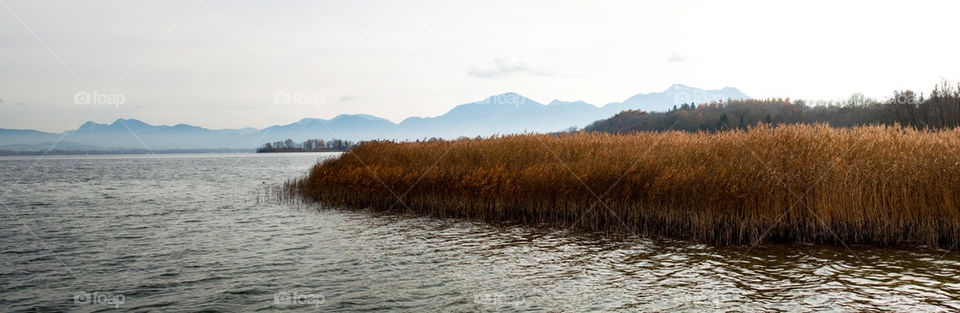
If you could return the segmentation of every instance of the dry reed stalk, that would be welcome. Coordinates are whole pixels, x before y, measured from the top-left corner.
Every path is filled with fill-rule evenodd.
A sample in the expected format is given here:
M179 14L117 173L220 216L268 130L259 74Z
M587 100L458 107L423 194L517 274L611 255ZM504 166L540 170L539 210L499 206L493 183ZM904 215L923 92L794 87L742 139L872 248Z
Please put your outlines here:
M725 243L752 243L760 240L952 246L960 234L960 129L931 132L888 126L872 126L838 129L822 125L763 125L749 129L717 133L647 132L622 135L583 133L564 135L514 135L480 139L402 143L380 141L363 143L340 157L317 164L308 176L287 184L287 191L310 201L353 207L414 211L443 217L460 217L568 225L591 230L617 229ZM596 196L605 194L602 205L596 202ZM405 194L400 205L395 195Z

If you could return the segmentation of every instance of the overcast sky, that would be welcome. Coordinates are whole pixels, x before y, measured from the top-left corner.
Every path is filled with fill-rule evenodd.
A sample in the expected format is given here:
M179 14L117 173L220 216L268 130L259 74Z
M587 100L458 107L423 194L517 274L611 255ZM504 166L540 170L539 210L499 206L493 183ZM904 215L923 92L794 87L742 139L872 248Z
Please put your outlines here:
M927 91L942 78L956 81L960 73L956 20L959 2L886 1L882 2L683 1L625 2L498 1L372 2L166 0L160 1L78 1L0 0L0 128L25 128L52 131L71 129L86 121L110 122L117 118L137 118L152 124L189 124L212 128L262 127L293 122L305 117L329 118L344 113L369 113L398 122L408 116L436 116L459 104L481 100L489 95L513 91L545 104L553 99L582 100L598 105L622 101L637 93L661 91L675 83L710 89L732 86L755 98L775 96L810 99L838 99L857 91L876 98L887 97L895 88Z

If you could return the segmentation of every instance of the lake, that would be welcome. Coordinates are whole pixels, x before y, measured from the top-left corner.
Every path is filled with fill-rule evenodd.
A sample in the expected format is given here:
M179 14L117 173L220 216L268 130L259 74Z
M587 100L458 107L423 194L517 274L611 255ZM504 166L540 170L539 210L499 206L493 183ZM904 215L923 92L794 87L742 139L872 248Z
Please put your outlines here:
M340 312L378 310L401 311L822 311L888 310L899 311L960 311L960 253L948 250L793 244L766 244L759 246L716 246L697 242L625 235L584 234L547 226L496 224L279 203L267 194L265 188L305 174L314 163L339 153L287 153L279 154L234 154L1 157L0 170L3 211L0 215L0 308L5 311L318 311Z

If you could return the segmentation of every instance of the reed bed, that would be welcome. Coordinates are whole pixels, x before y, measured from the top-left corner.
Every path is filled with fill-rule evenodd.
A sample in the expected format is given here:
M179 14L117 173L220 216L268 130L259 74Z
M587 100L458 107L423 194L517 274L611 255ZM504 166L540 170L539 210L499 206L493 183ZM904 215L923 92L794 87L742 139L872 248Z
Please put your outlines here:
M822 125L762 125L748 129L715 133L665 132L644 132L629 134L576 133L556 136L529 134L477 139L400 143L379 141L362 143L339 157L318 163L307 176L288 183L283 192L301 199L330 205L381 210L410 211L444 217L459 217L564 225L589 230L610 230L663 235L728 244L779 241L924 245L950 247L960 235L960 130L925 131L893 126L868 126L840 129Z

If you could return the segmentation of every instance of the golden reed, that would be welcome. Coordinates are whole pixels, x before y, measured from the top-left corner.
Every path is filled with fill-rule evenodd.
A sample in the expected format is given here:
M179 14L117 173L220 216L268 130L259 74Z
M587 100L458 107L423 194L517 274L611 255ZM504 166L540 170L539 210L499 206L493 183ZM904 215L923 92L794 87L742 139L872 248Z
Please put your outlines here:
M330 205L400 211L408 210L443 217L462 217L565 225L590 230L621 230L709 241L717 243L751 243L765 240L834 243L915 244L948 247L960 236L960 130L926 131L890 126L869 126L839 129L823 125L761 125L750 129L716 133L646 132L623 135L584 133L560 135L514 135L480 139L402 143L380 141L363 143L343 155L317 164L308 176L289 182L284 189L291 196Z

